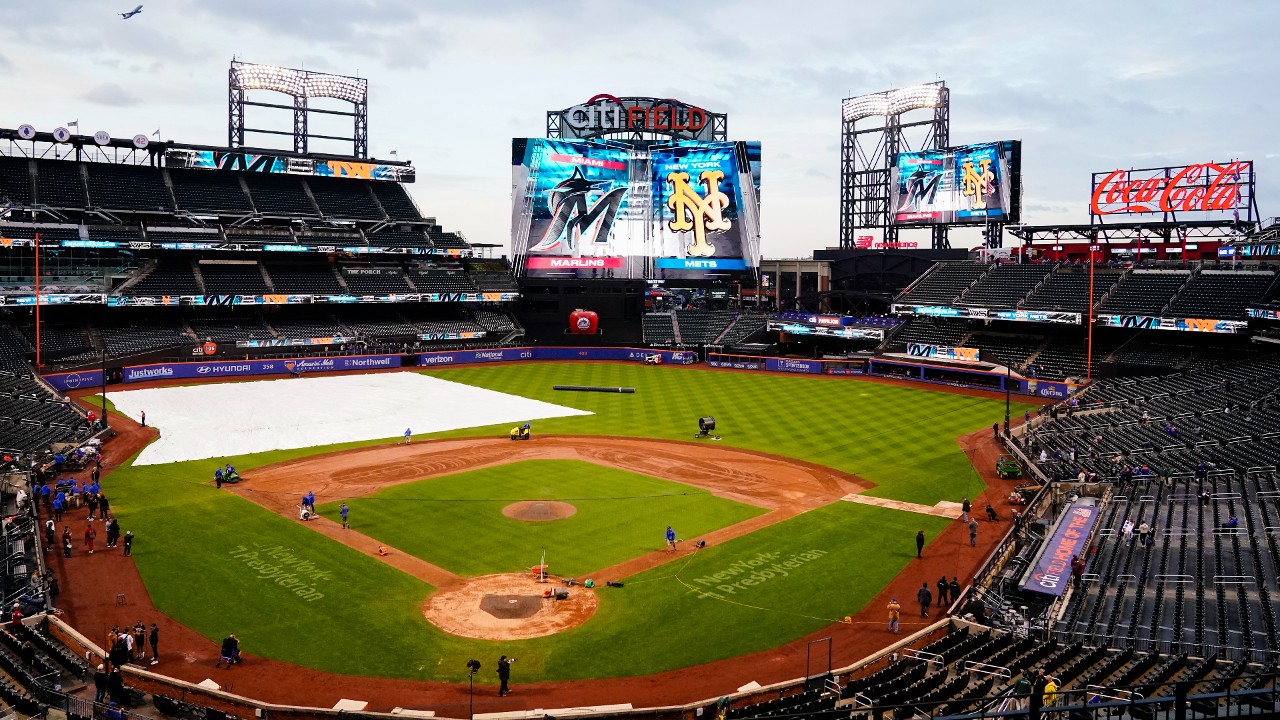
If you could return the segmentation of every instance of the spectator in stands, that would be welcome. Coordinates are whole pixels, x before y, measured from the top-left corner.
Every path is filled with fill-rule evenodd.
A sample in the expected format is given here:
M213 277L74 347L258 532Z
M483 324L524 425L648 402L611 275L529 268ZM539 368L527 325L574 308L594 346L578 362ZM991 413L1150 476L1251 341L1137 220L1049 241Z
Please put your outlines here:
M1045 686L1043 689L1043 706L1052 707L1057 700L1057 692L1059 687L1054 676L1045 675Z
M1041 449L1039 455L1038 461L1040 464L1044 464L1048 462L1048 454L1045 449Z
M1211 496L1208 490L1206 489L1200 493L1200 498L1203 506L1207 506L1211 503Z
M1138 527L1137 533L1139 544L1145 548L1150 544L1150 538L1152 530L1149 524L1144 521Z
M1239 518L1234 514L1232 514L1227 522L1223 523L1223 528L1229 529L1233 529L1238 528L1239 524Z
M1150 419L1151 419L1148 411L1144 410L1141 417L1141 424L1145 424L1149 423Z
M921 617L924 618L930 617L928 611L932 603L933 598L927 582L923 582L922 586L917 592L917 599L921 609Z
M1085 561L1077 554L1073 554L1071 562L1071 568L1073 583L1077 588L1081 585L1085 567Z
M15 626L22 622L23 614L20 607L20 603L15 602L13 608L11 616L11 624Z
M1135 524L1132 520L1126 519L1122 526L1122 534L1126 546L1129 546L1132 542Z
M1208 469L1204 462L1199 462L1195 471L1195 478L1199 481L1204 482L1207 478ZM1206 492L1201 495L1207 494Z
M104 700L107 689L108 676L102 663L97 666L93 676L93 683L95 691L94 703L100 703Z
M1031 689L1031 693L1028 699L1029 711L1029 717L1033 720L1037 720L1040 716L1040 711L1043 706L1044 695L1044 691L1047 684L1047 680L1043 670L1038 669L1032 682Z
M1032 683L1028 676L1027 672L1023 671L1014 683L1010 700L1009 709L1015 711L1027 709L1029 696L1032 688Z
M120 666L115 666L108 677L107 686L107 697L116 703L122 703L126 700L125 695L125 689Z
M949 590L949 584L944 574L937 582L936 585L938 592L938 597L937 608L946 607Z
M919 530L916 537L917 557L918 559L922 559L922 551L925 544L925 536L923 530Z

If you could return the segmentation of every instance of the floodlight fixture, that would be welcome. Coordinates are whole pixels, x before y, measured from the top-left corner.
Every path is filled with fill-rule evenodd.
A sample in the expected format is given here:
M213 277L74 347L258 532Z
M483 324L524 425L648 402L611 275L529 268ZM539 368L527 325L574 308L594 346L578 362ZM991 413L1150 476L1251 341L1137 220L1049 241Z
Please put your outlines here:
M233 89L244 90L265 90L278 92L295 97L332 98L356 104L367 103L367 79L273 66L233 61L231 71Z
M844 121L853 121L867 117L897 115L914 110L939 108L945 101L945 86L941 83L930 83L845 99L841 102Z

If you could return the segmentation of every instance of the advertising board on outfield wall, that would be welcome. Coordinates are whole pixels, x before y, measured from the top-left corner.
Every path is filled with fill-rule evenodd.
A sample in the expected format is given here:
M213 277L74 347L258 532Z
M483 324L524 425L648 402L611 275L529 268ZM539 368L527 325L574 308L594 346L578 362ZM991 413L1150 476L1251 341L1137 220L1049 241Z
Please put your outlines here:
M164 363L125 367L122 372L122 380L126 383L171 379L192 379L239 376L298 374L314 372L385 369L401 367L402 355L365 355L315 358L171 363Z
M921 357L968 363L975 363L979 361L980 350L975 348L951 347L911 342L907 344L907 354L914 357Z
M44 375L42 377L48 384L56 390L63 392L85 388L100 387L103 383L103 370L87 370L82 371Z
M1193 318L1177 318L1127 315L1098 315L1096 322L1101 326L1141 329L1167 330L1224 334L1237 334L1246 332L1249 324L1245 321Z
M1024 310L999 310L977 307L960 307L902 304L894 304L891 312L934 317L993 320L1063 324L1083 324L1082 313L1054 311Z

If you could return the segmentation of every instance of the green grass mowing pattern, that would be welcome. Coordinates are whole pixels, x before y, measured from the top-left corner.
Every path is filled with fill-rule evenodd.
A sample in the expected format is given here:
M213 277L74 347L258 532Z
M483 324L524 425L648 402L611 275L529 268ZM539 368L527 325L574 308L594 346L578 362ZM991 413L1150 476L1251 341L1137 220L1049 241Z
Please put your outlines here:
M377 440L156 466L119 468L104 484L124 527L137 533L134 557L157 607L214 641L236 631L249 653L345 674L465 681L458 659L519 652L519 681L567 679L652 673L775 646L857 610L914 557L913 532L922 527L934 537L946 520L839 502L697 554L684 568L671 564L635 576L622 591L603 590L598 616L582 627L551 637L508 643L487 643L446 636L424 620L417 607L432 588L243 499L211 488L212 467L229 461L243 471L300 457L383 443ZM726 443L833 466L880 484L872 494L928 504L981 490L954 437L987 426L1004 415L1001 402L864 382L616 364L550 363L449 369L439 377L589 410L597 415L535 422L535 433L600 434L692 440L697 416L715 414ZM678 578L705 577L726 565L767 552L791 553L829 547L840 549L783 578L772 579L739 595L763 610L683 593ZM307 603L231 554L237 545L288 546L293 554L332 574L315 586L325 597ZM630 385L638 388L636 396L555 392L551 384ZM460 430L435 436L506 435L507 425ZM1015 404L1014 415L1032 406Z
M464 576L518 571L538 564L543 550L554 573L576 577L664 547L665 526L672 525L682 537L693 537L759 515L766 510L715 496L706 490L578 460L531 460L392 486L370 496L348 500L352 519L360 531L388 545ZM505 517L502 508L519 500L561 500L576 506L574 516L552 522L528 522ZM340 500L318 506L320 513L338 521Z
M692 440L698 416L714 415L723 443L826 465L858 475L878 485L867 494L928 505L978 495L984 487L955 438L987 427L1004 416L1003 400L970 397L924 389L845 379L756 374L692 368L655 368L636 363L529 363L423 371L437 377L590 411L595 415L535 421L534 434L596 434ZM636 394L562 392L551 389L556 384L636 387ZM507 426L455 430L438 436L506 435ZM1015 402L1010 409L1015 416L1036 406Z

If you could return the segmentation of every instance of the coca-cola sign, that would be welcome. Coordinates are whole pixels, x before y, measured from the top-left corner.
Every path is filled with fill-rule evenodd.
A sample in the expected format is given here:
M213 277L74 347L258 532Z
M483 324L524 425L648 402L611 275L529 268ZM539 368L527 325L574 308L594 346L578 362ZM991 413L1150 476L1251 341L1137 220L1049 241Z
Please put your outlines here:
M1233 161L1225 164L1210 163L1139 170L1121 170L1094 174L1090 212L1094 215L1205 212L1229 212L1248 208L1253 189L1252 163L1247 161Z

